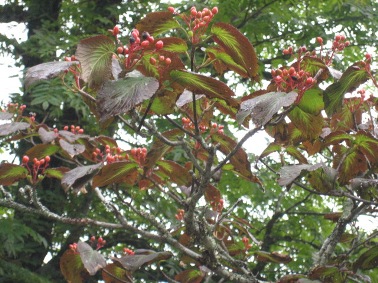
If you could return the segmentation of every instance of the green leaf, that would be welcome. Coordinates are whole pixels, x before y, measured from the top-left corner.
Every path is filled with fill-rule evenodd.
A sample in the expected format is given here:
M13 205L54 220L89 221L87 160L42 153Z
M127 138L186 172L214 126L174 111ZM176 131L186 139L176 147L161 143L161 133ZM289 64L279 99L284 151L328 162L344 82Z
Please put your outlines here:
M179 23L174 19L174 15L170 12L162 11L164 12L155 12L147 14L147 16L141 20L139 22L136 26L136 28L140 31L146 31L148 32L155 37L165 32L170 32L174 29L179 28L181 27Z
M210 99L217 98L226 101L229 105L237 108L239 105L238 101L232 98L235 94L226 84L213 78L194 73L178 70L173 70L170 74L173 80L181 85L185 88L197 94L203 94Z
M297 106L303 111L310 114L314 115L318 115L324 109L324 105L323 98L322 90L318 88L314 88L307 90L302 97L298 105Z
M132 273L127 271L124 269L117 266L116 264L112 263L113 264L109 264L103 269L102 274L102 278L105 282L106 283L131 283L133 282L132 277Z
M375 246L371 248L362 253L359 257L354 263L353 266L353 270L356 271L359 269L362 270L367 270L371 269L376 268L378 267L378 246Z
M361 84L367 81L369 77L368 73L365 69L365 62L356 62L345 71L341 77L340 80L328 86L324 93L324 97L325 111L329 117L341 109L344 96L345 93L353 90L357 88Z
M25 167L18 165L7 163L3 163L1 164L0 165L0 184L6 186L12 185L14 183L21 179L25 179L28 174L28 170Z
M183 185L188 186L190 185L192 180L191 176L186 168L177 163L173 161L167 160L163 160L156 163L159 167L159 170L154 172L158 175L161 176L163 175L170 180L171 183L175 183L180 186Z
M60 147L56 145L50 144L37 144L24 153L31 159L35 158L40 159L44 158L47 156L51 156L58 152L60 149Z
M236 118L239 124L242 124L245 118L249 115L251 115L252 121L258 126L262 126L269 122L276 113L283 107L288 107L294 103L298 95L296 92L284 93L286 92L270 92L244 101L241 103L239 112L236 114Z
M243 77L248 77L248 73L246 69L241 65L235 62L235 61L229 54L225 52L223 48L219 47L208 47L210 48L206 48L206 52L211 59L216 59L213 63L214 67L218 73L222 75L223 73L229 69L237 73Z
M212 26L211 31L213 35L213 40L221 46L231 57L238 64L242 66L246 69L249 76L257 81L258 76L257 76L259 67L256 53L252 45L246 37L236 28L229 24L223 23L216 23Z
M84 266L88 272L91 276L96 275L97 271L105 267L106 265L106 261L104 257L97 251L93 250L91 246L84 242L79 241L77 244L77 250L79 253Z
M26 73L24 83L26 89L38 82L42 80L47 80L55 77L67 70L73 65L78 64L78 62L74 61L66 62L68 61L63 61L61 62L49 62L40 64L32 67L27 70Z
M65 279L69 282L76 283L80 283L84 282L85 278L88 274L85 269L79 254L69 249L64 252L60 259L60 269Z
M306 139L313 140L319 137L322 132L324 121L324 119L321 113L317 114L318 115L311 114L302 110L299 106L295 106L290 112L288 116L294 125L300 130L301 134L301 140Z
M97 88L101 86L104 82L111 78L112 70L112 56L116 47L114 41L110 38L103 35L88 38L80 41L77 48L76 55L77 58L80 62L82 70L81 77L85 82L87 82L90 88Z
M136 181L138 175L137 168L139 167L137 163L129 161L124 161L120 162L116 162L106 165L94 176L93 181L92 187L102 187L110 184L126 182L132 184Z
M151 252L153 253L143 254L126 255L120 258L112 258L112 259L116 264L125 269L129 271L135 271L137 270L144 265L164 260L166 260L172 257L174 255L170 252Z
M100 121L105 121L110 118L119 114L125 113L132 109L139 104L153 96L159 87L159 82L154 78L142 76L140 73L134 73L131 75L137 75L136 77L132 76L115 81L109 81L105 83L98 93L97 104L98 109L101 116Z
M182 39L175 37L168 37L160 39L162 40L164 44L163 46L163 50L171 52L179 53L183 53L187 52L188 48L186 41L185 41Z
M321 280L322 283L341 283L345 282L346 277L347 279L348 270L342 271L338 268L334 266L316 266L315 268L310 271L309 275L308 275L310 279L317 279Z
M44 171L44 175L51 178L55 178L61 180L66 172L68 172L70 169L66 167L59 167L57 168L48 168Z
M30 125L29 123L21 122L10 122L12 123L1 124L0 127L0 136L5 136L13 133L18 131L27 129L31 126Z

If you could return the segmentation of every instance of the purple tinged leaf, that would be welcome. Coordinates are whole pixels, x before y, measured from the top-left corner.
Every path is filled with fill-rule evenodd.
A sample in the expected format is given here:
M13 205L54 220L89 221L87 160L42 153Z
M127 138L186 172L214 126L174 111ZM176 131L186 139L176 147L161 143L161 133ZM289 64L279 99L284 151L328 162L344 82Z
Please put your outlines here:
M14 115L13 113L5 112L1 112L0 110L0 120L10 120Z
M84 266L87 270L90 275L92 276L96 274L98 270L103 269L106 265L106 261L104 257L97 251L92 249L92 247L86 243L81 241L77 243L77 250L79 253Z
M316 163L318 164L310 165L306 164L285 166L280 169L279 173L280 177L278 180L279 185L283 186L287 186L291 184L302 172L302 171L306 171L309 172L314 171L320 168L323 168L325 173L330 176L331 179L336 173L334 169L328 167L323 163Z
M69 143L66 141L62 139L60 139L59 142L60 145L64 151L65 151L72 157L79 154L84 152L85 150L85 146L81 144L73 144Z
M104 84L98 94L97 104L99 112L101 116L100 121L103 122L112 117L127 112L144 101L152 97L159 88L159 83L155 78L149 77L145 77L140 74L134 73L125 78L115 81L109 81Z
M81 64L82 72L82 79L87 82L90 88L97 88L101 86L104 82L111 78L112 71L112 55L114 54L115 46L114 41L110 38L104 35L100 35L89 38L80 41L77 48L76 55Z
M87 183L92 180L92 178L96 175L98 171L103 165L102 163L98 163L98 164L86 166L81 166L71 170L69 172L65 173L62 179L62 185L64 188L66 192L71 188L73 189L76 194L79 191L83 188L84 188Z
M69 142L72 143L81 138L88 138L91 136L87 135L79 134L75 134L69 131L61 130L60 132L59 130L59 135Z
M276 113L283 107L288 107L294 103L298 95L296 92L284 93L286 92L271 92L243 101L240 106L240 109L236 115L237 123L242 124L245 118L250 114L254 124L258 126L262 126L269 122Z
M56 133L52 131L48 131L41 127L40 129L39 127L38 133L42 142L42 143L46 144L51 142L57 138L57 133Z
M38 82L42 80L47 80L55 77L67 70L73 65L79 63L76 61L62 61L58 62L49 62L40 64L32 67L27 70L25 78L24 83L26 89L28 88L35 83Z
M182 107L187 104L193 102L192 92L187 90L184 90L182 94L180 96L176 102L176 104L178 107ZM202 94L198 94L200 95L195 95L196 100L200 99L201 98L205 96Z
M119 61L117 59L113 58L112 59L112 75L115 80L118 80L119 76L122 72L122 68Z
M21 122L13 122L9 123L0 125L0 136L5 136L16 132L20 130L24 130L30 127L30 125L29 123Z
M113 261L120 266L129 271L135 271L139 269L141 267L146 264L150 264L157 261L166 260L173 256L174 255L170 252L151 252L147 254L142 254L126 255L120 258L112 258Z

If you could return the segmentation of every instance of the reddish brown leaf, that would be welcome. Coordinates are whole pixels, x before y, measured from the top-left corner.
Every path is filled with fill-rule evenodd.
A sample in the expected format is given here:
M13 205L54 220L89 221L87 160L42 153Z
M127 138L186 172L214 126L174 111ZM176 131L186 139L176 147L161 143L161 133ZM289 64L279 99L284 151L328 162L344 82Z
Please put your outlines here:
M65 279L69 282L76 283L80 283L85 282L85 281L89 276L88 272L85 269L81 259L79 253L75 252L72 250L66 250L60 259L60 269Z
M0 166L0 185L8 186L11 185L21 179L25 179L28 174L28 170L25 167L18 165L7 163L1 163Z
M169 31L171 31L176 28L180 28L181 27L179 23L174 19L174 15L170 12L166 11L162 12L158 12L148 13L146 17L141 20L136 26L136 30L137 29L142 32L145 31L150 33L151 35L156 36L162 33Z
M201 270L197 269L189 269L181 272L175 276L175 280L179 281L181 283L201 283L205 275Z
M142 254L126 255L120 258L112 258L113 261L119 266L127 270L132 272L137 270L143 266L149 264L171 258L174 255L170 252L155 252L147 254Z
M137 181L138 173L137 169L139 166L137 163L129 161L123 161L119 162L116 162L106 165L94 176L92 186L95 187L102 187L110 184L121 183L126 182L124 183L133 184Z

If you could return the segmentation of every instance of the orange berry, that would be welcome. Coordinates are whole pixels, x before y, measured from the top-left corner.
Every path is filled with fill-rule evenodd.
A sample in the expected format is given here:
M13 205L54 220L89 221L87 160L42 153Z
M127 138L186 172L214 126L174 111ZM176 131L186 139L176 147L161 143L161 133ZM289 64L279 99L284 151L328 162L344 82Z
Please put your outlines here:
M22 163L25 164L29 162L29 157L26 155L24 155L22 159Z
M165 64L168 65L172 64L171 63L171 59L170 58L166 58L165 60Z

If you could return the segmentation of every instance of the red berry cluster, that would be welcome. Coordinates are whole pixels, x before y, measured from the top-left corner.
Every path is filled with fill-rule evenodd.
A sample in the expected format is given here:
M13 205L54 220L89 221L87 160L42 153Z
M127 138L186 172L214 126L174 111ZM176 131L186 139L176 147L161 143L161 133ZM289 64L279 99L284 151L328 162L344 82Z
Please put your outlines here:
M117 161L128 160L129 158L128 154L122 151L121 148L117 147L111 147L108 145L106 145L103 153L99 148L95 148L95 149L92 153L92 159L96 161L96 162L100 162L104 160L104 156L106 156L106 160L108 164L113 163Z
M244 243L245 250L247 250L251 248L252 246L253 245L249 244L249 238L248 238L244 236L242 239L243 245Z
M133 255L136 253L134 251L128 248L124 248L123 250L125 254L129 255Z
M106 242L106 240L105 240L101 237L98 238L96 242L96 237L94 236L92 236L89 241L92 245L96 245L96 250L98 250L105 246Z
M70 55L72 56L67 56L63 59L68 62L74 61L78 61L78 60L75 55Z
M216 132L220 134L224 134L224 126L216 123L213 123L212 126L212 131Z
M202 9L202 11L197 11L196 7L193 6L190 10L190 14L189 16L185 15L181 15L182 18L188 26L189 30L188 34L191 38L192 43L196 44L200 42L200 38L205 32L209 24L213 18L218 12L218 8L216 7L212 8L211 10L207 8ZM171 6L169 10L173 13L175 13L174 8L173 10Z
M18 103L11 103L7 104L7 109L2 109L1 112L16 113L21 116L22 116L23 111L25 110L27 106L25 105L21 105L20 107Z
M223 128L224 130L224 126L219 124L214 123L211 125L210 134L210 135L216 132L222 134L224 133ZM195 127L191 120L189 118L185 117L182 118L183 127L186 129L193 130ZM203 133L207 131L209 128L208 126L201 124L199 126L199 130Z
M30 163L30 159L29 156L25 155L22 158L22 164L28 171L31 177L31 181L34 185L35 184L39 181L39 176L41 176L49 165L50 160L51 160L50 156L46 156L45 158L40 159L34 158Z
M132 148L130 151L131 156L135 159L135 161L139 163L139 165L143 165L145 163L147 154L147 148L143 147L144 148Z
M80 126L70 125L70 127L66 125L66 126L63 127L63 130L73 132L71 133L78 134L83 134L84 132L84 128L83 130Z
M312 87L315 82L314 78L307 72L303 70L298 70L294 67L290 67L289 69L285 69L272 70L271 73L273 77L273 80L277 87L277 91L289 92L294 90L298 90L299 95L303 94L306 90Z
M118 26L116 26L110 31L115 37L119 45L117 48L117 54L125 56L124 64L127 69L132 69L144 55L145 52L153 43L155 48L152 52L153 53L163 48L164 44L162 40L155 41L154 37L147 32L146 31L140 34L139 30L133 29L129 38L128 44L124 46L118 38L118 34L121 32ZM153 59L149 60L152 64Z
M175 214L175 218L180 221L182 221L184 218L185 211L182 209L178 209L177 212L177 214Z
M344 50L345 48L346 47L350 45L350 43L346 38L344 35L336 34L332 46L332 50L336 52Z

